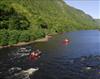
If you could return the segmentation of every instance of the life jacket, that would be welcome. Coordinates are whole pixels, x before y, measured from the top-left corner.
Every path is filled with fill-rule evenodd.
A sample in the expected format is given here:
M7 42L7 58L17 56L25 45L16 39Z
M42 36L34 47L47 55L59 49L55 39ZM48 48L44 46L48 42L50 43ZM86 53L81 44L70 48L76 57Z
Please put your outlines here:
M35 52L32 53L29 55L29 59L34 60L38 59L39 55L38 53L33 53Z
M68 45L70 42L70 40L66 39L65 39L61 42L65 45Z

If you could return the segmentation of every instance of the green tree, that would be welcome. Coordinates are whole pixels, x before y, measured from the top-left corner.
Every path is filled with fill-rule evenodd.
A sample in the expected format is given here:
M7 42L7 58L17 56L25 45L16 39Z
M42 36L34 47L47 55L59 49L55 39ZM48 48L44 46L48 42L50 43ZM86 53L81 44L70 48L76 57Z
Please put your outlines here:
M8 29L8 21L4 20L2 21L0 21L0 29Z
M4 46L7 45L8 45L8 39L9 35L7 31L8 30L0 30L0 45Z
M45 32L41 29L39 29L35 31L34 34L34 38L37 39L45 36Z
M20 35L20 31L15 30L11 30L10 32L9 30L9 45L12 45L18 43L19 35Z
M19 42L26 42L30 41L30 36L29 31L22 31L19 37Z
M29 26L29 22L27 20L21 19L23 20L19 20L18 26L20 26L16 29L23 30L27 30Z

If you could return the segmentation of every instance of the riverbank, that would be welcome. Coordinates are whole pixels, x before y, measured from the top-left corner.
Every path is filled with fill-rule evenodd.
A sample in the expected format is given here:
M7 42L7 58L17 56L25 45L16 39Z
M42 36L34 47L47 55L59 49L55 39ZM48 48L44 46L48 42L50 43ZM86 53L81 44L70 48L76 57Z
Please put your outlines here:
M27 45L38 42L47 42L50 38L54 37L51 35L47 35L43 38L41 38L34 41L26 42L20 42L16 44L4 46L0 46L0 49L4 48L13 47L22 46Z

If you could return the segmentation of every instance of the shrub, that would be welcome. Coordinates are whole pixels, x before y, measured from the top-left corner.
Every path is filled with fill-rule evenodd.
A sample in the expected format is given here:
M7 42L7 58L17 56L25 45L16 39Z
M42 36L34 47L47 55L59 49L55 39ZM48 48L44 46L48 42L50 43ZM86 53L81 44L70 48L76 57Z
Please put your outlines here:
M30 41L30 36L29 31L22 31L19 37L19 42L26 42Z
M18 43L18 39L19 39L20 32L16 30L12 30L10 31L9 32L9 45L12 45Z
M37 29L39 30L35 31L34 36L35 39L37 39L45 36L45 32L41 29Z
M8 39L9 35L7 31L8 30L0 30L0 45L4 46L7 45L8 45Z

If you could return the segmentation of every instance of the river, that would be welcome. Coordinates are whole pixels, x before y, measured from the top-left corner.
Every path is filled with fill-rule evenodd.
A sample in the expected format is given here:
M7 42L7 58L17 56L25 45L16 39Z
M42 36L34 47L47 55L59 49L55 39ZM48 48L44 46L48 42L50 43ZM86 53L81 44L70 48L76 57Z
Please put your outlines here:
M96 30L86 30L88 31L82 30L82 31L72 32L65 33L58 35L55 36L47 42L31 44L32 45L22 46L25 47L32 48L32 50L36 49L40 49L43 53L39 59L35 61L30 61L28 58L28 56L23 54L17 57L16 56L17 50L21 47L15 47L0 49L0 78L3 78L9 74L7 72L10 68L15 67L19 67L23 69L25 69L37 67L40 69L32 75L31 74L30 79L99 79L100 77L100 31ZM63 40L67 38L70 40L70 41L68 45L64 44L63 41Z

